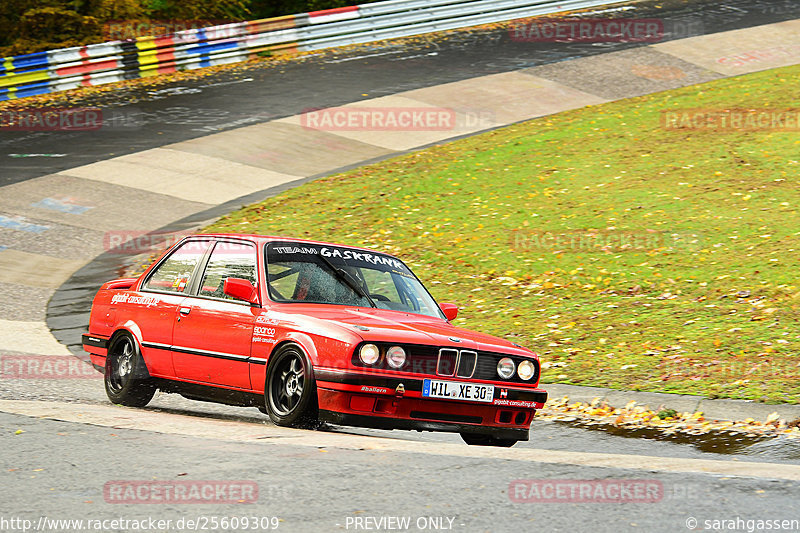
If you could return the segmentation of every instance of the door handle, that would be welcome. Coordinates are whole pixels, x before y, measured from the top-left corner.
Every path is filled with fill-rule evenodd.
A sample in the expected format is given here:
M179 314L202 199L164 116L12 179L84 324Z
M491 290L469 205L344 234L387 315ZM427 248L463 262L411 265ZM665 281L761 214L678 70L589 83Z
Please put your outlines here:
M191 309L192 308L186 307L181 307L179 310L180 314L183 315L187 315L190 313Z

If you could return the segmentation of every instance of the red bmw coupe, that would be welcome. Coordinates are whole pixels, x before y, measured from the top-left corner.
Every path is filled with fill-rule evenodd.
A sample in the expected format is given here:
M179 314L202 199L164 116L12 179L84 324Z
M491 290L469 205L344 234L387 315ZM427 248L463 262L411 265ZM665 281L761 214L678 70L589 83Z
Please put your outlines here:
M97 369L105 374L105 389L112 403L144 407L158 390L179 393L187 398L260 408L278 425L307 427L320 421L338 425L378 428L458 432L467 444L505 446L527 439L533 415L546 401L547 393L537 387L541 368L536 354L512 342L452 326L458 308L453 304L438 304L409 268L399 259L376 251L319 242L252 235L192 235L175 244L137 279L120 279L104 283L93 301L88 335L83 335L83 345Z

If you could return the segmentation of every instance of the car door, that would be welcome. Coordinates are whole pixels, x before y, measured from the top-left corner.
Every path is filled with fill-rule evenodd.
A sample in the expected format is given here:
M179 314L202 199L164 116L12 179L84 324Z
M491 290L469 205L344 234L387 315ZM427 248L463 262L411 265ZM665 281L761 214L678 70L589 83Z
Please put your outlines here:
M191 381L250 390L249 361L257 307L248 302L236 299L223 293L224 280L230 277L248 279L255 285L257 281L256 246L250 242L221 240L214 245L199 281L193 288L192 293L180 306L175 323L173 337L172 358L177 378Z
M151 374L162 377L174 377L175 373L172 359L171 346L173 338L173 325L180 305L184 300L200 265L211 244L210 239L194 239L185 242L177 247L156 266L143 283L139 293L134 293L125 299L126 308L125 323L134 324L139 328L142 338L142 355Z

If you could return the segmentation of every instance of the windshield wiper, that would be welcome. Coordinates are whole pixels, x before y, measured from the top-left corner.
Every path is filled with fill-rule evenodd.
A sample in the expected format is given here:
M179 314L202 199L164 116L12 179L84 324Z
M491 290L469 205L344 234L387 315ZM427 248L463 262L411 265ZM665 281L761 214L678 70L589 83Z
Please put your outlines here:
M371 306L371 307L376 308L378 307L370 296L351 275L350 273L345 270L338 268L325 257L321 255L315 256L323 261L333 273L357 294L367 299Z

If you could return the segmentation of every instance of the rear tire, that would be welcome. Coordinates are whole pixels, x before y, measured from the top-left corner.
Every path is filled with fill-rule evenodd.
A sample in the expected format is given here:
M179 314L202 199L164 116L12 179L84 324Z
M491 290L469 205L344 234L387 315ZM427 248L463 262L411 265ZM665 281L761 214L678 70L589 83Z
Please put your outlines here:
M465 443L469 445L482 446L511 447L517 443L518 439L508 439L498 438L491 435L472 433L462 433L460 434Z
M313 370L307 356L297 345L286 345L270 358L265 389L265 402L271 420L278 426L313 428L318 424L318 407L316 385Z
M105 368L105 389L108 397L112 403L133 407L145 407L155 394L156 387L146 368L137 343L129 333L123 333L116 336L109 345Z

